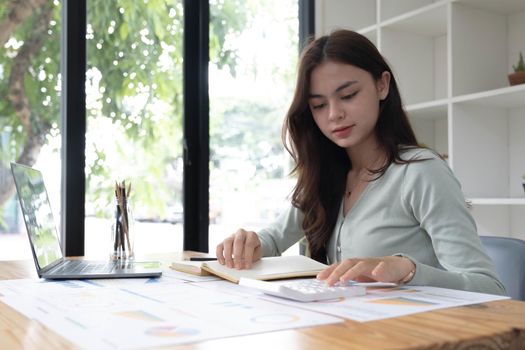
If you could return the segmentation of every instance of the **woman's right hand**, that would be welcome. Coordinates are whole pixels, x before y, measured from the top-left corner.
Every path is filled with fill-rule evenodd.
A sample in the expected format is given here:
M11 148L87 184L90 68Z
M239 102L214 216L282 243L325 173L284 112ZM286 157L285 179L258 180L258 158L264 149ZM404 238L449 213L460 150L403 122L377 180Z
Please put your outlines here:
M262 256L261 243L256 233L252 231L247 231L243 229L239 229L238 231L227 238L216 247L216 255L220 264L225 265L231 268L242 269L247 269L251 268L253 262L258 261Z

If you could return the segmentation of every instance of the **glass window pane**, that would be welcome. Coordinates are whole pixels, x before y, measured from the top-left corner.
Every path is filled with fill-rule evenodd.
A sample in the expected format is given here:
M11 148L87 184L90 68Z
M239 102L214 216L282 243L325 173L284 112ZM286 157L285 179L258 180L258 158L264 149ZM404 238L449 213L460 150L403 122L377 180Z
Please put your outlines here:
M115 203L115 182L124 180L131 185L130 197L135 219L135 250L138 255L154 252L182 250L182 49L183 9L181 0L139 1L127 1L87 0L87 48L86 95L87 117L86 152L86 255L106 257L110 250L110 235Z
M281 131L282 123L292 97L298 56L298 0L245 1L237 0L211 1L212 31L221 31L227 33L223 42L212 42L210 50L210 144L211 151L210 172L210 251L214 252L217 244L240 227L256 231L272 222L289 204L288 197L296 181L288 176L291 169L291 159L281 143Z
M60 114L60 12L61 4L58 0L36 2L29 7L23 2L1 0L0 5L0 69L0 260L31 259L31 251L15 191L10 170L10 162L14 161L35 167L42 171L50 198L56 225L60 223L60 150L61 142L59 126Z

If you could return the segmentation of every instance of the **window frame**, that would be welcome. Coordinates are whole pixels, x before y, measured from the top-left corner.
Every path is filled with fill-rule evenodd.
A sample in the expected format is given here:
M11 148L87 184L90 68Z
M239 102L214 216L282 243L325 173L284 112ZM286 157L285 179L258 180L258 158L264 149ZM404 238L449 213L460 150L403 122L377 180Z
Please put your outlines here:
M209 29L210 9L209 0L184 0L183 101L183 129L184 167L183 172L184 238L183 249L208 252L209 220L209 114L208 75L209 51ZM66 256L83 256L85 251L85 155L86 109L85 101L87 0L63 0L62 9L61 51L62 97L61 106L62 139L61 228L62 248ZM303 48L308 39L315 34L315 0L298 0L299 38L299 50Z
M62 77L61 96L61 132L62 136L61 149L62 166L61 175L61 244L65 256L83 256L85 248L85 231L84 227L85 213L85 166L86 96L85 92L86 62L86 0L63 0L61 12L62 19L61 36L61 73Z
M208 0L184 0L183 69L183 98L184 102L183 121L183 154L184 158L183 177L183 206L184 210L183 231L183 249L204 252L208 252L209 220L209 102L208 77L209 49L209 19L210 8Z

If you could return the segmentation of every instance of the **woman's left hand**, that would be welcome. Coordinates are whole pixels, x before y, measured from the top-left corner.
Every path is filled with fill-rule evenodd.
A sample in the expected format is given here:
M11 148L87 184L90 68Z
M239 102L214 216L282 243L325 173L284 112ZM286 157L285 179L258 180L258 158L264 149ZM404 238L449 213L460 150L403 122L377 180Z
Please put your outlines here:
M363 282L367 282L374 281L399 283L412 273L415 269L415 264L409 259L405 257L395 256L385 256L387 257L357 258L347 259L337 263L333 264L318 274L317 278L321 280L326 280L327 284L331 286L338 282L345 282L352 280Z

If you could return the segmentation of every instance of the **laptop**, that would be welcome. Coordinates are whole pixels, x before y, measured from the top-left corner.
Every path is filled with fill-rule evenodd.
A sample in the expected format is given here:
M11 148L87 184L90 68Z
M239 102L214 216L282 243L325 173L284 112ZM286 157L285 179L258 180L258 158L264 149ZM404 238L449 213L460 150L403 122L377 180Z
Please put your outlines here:
M27 231L38 276L47 279L78 279L144 277L161 277L162 271L158 262L140 262L125 260L92 261L69 259L65 258L61 249L58 233L52 213L50 203L41 172L28 166L15 163L10 163Z

